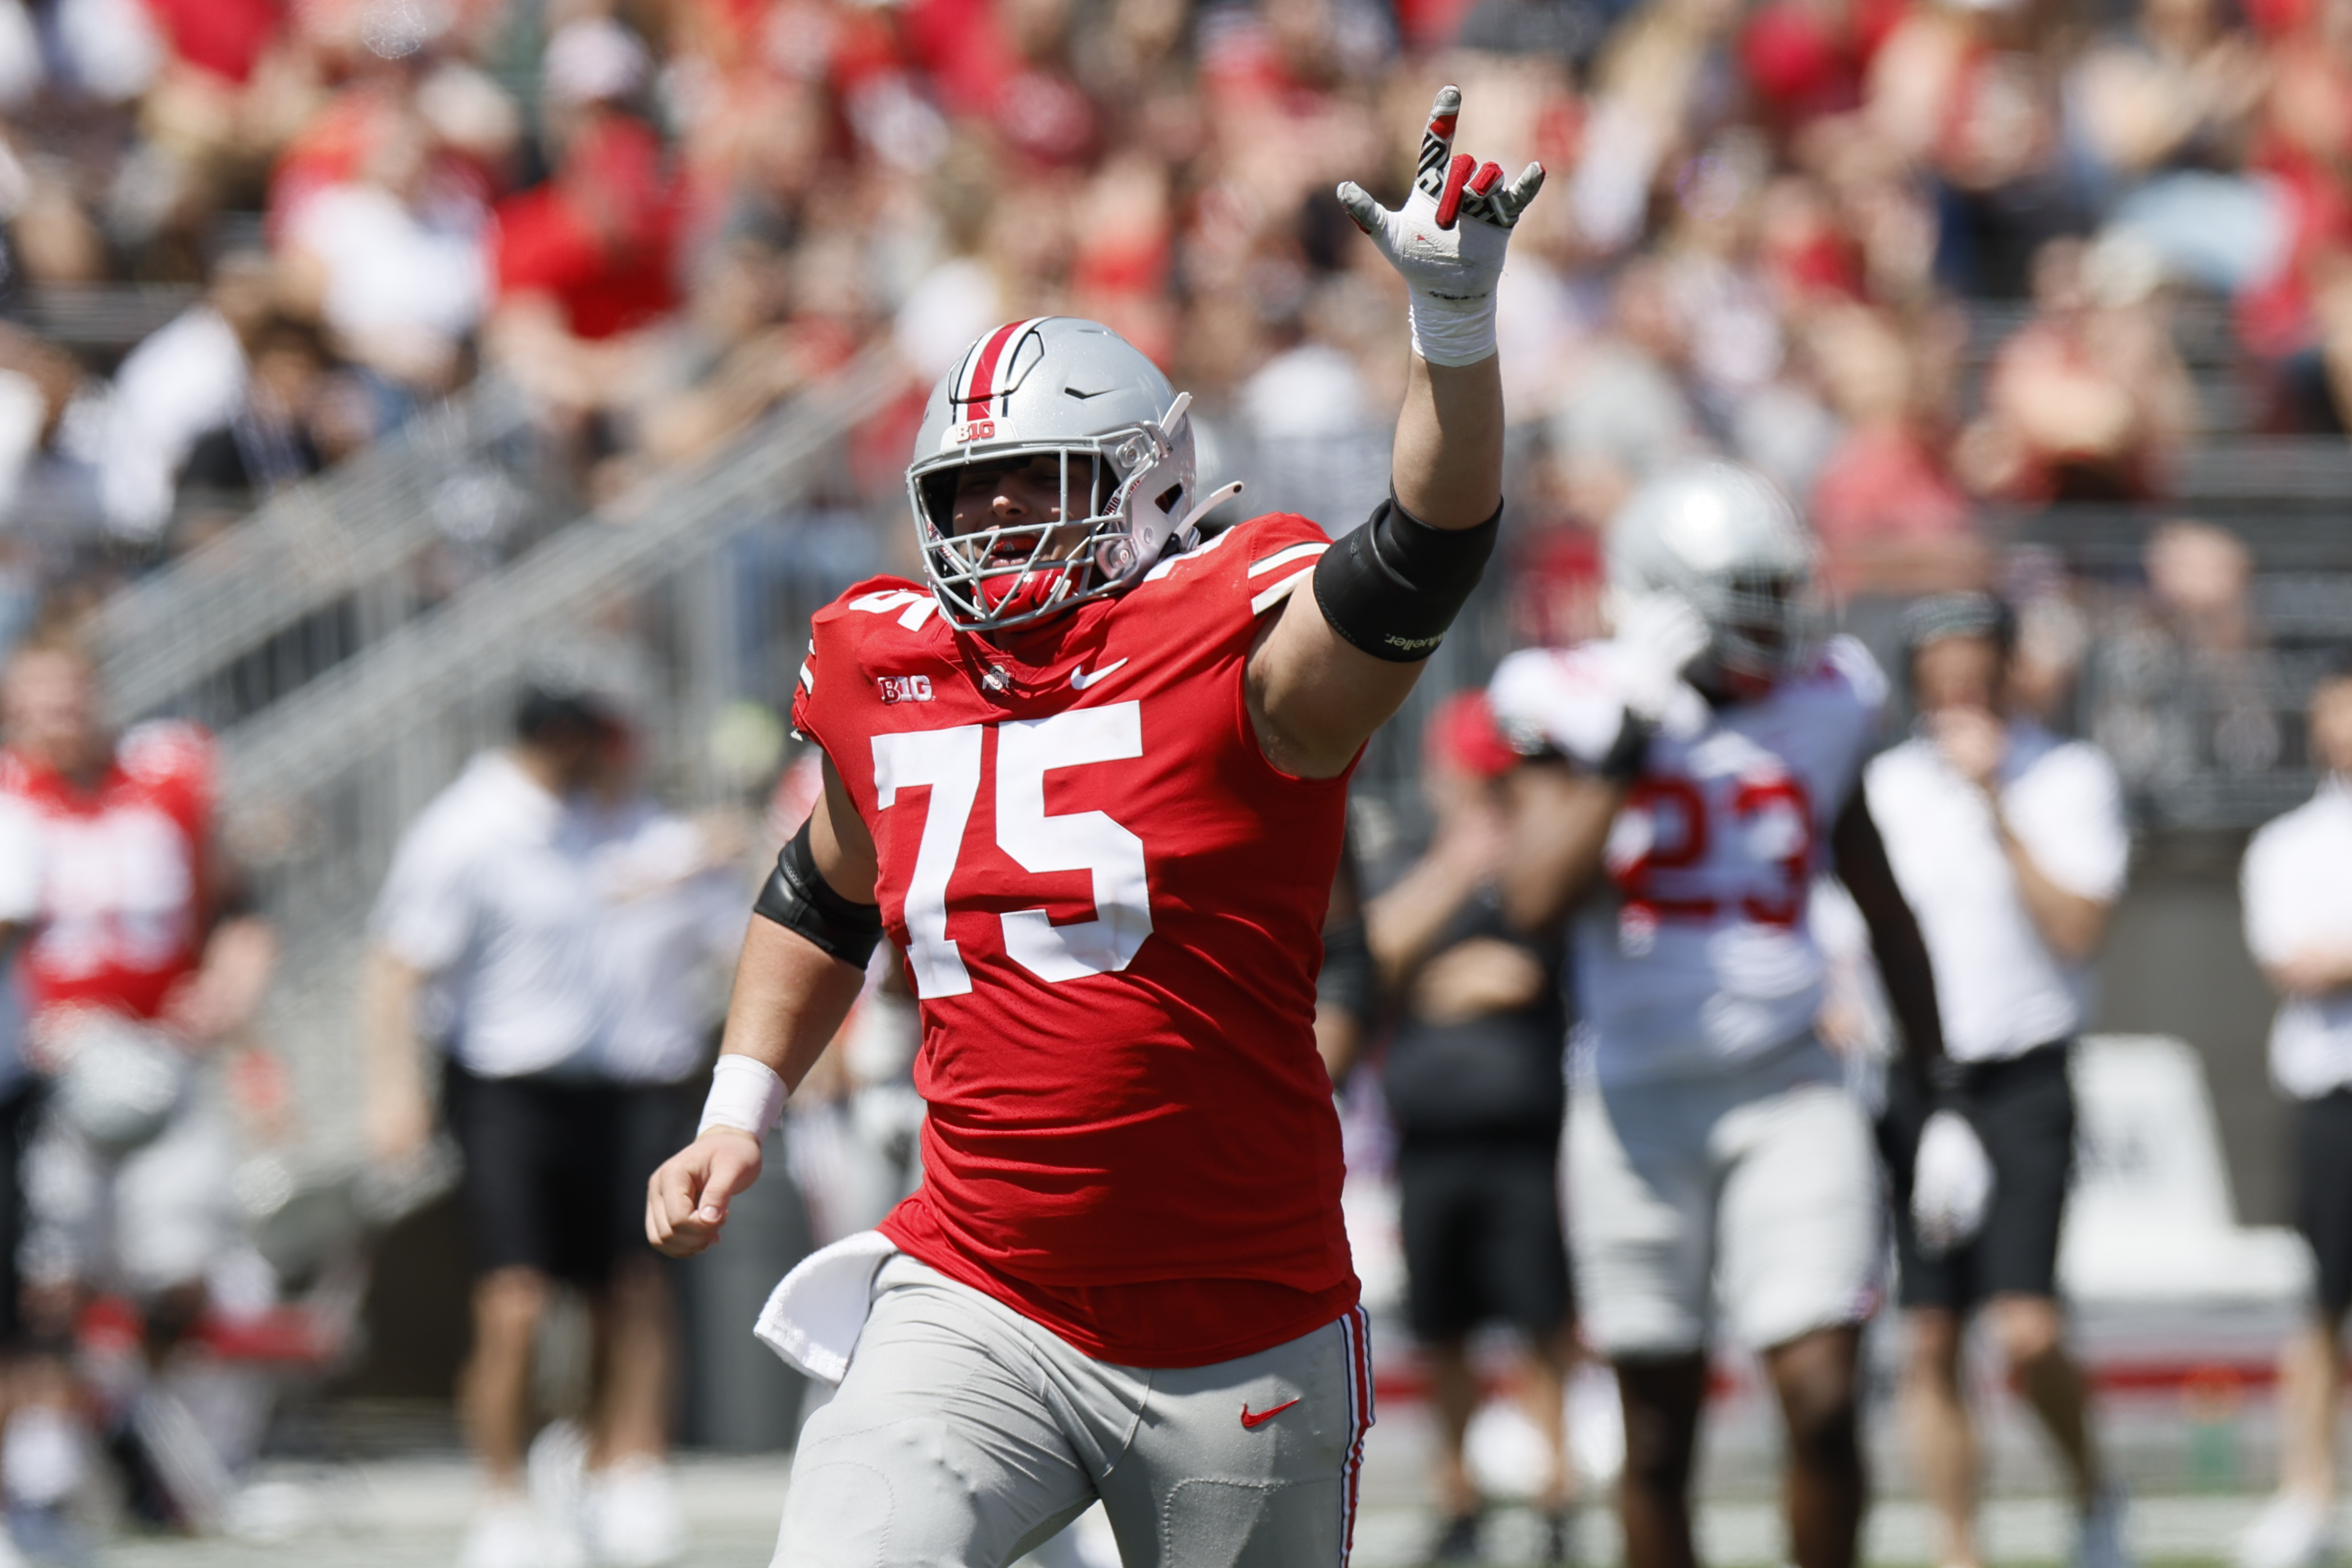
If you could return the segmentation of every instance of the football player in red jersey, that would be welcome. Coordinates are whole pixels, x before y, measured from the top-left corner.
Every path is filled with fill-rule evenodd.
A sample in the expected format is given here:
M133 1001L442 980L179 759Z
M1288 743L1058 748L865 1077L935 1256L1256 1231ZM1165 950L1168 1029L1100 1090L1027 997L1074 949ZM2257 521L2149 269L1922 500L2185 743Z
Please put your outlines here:
M846 1375L802 1435L776 1561L798 1568L1010 1563L1101 1498L1129 1568L1202 1563L1287 1568L1346 1562L1370 1390L1362 1318L1340 1215L1340 1135L1313 1031L1319 931L1340 847L1347 777L1366 739L1397 708L1481 572L1499 522L1503 417L1492 300L1510 228L1542 179L1452 153L1459 91L1444 89L1432 113L1412 194L1399 213L1343 184L1341 202L1410 284L1414 353L1394 445L1391 500L1337 544L1303 517L1266 515L1196 542L1194 525L1224 495L1197 496L1187 404L1142 354L1097 323L1056 317L1008 323L976 342L932 394L908 478L929 587L887 579L857 585L816 617L793 720L826 753L824 796L762 894L743 955L702 1134L650 1184L648 1234L673 1254L707 1247L761 1165L760 1140L857 994L864 958L885 929L904 953L922 1013L923 1186L871 1234L827 1248L795 1276L847 1278L856 1327L804 1363ZM770 1308L778 1343L824 1341L828 1327L790 1279Z
M121 1290L144 1310L151 1354L168 1349L203 1308L207 1270L241 1236L241 1218L230 1185L236 1148L219 1109L195 1082L198 1061L243 1030L259 1005L275 962L275 938L217 840L217 760L209 734L174 721L141 724L116 738L100 723L95 672L85 652L68 641L37 640L13 655L0 687L8 742L0 757L0 790L29 821L30 866L0 868L0 881L29 886L24 974L29 1006L28 1058L49 1080L47 1102L26 1157L29 1233L21 1253L33 1330L60 1339L90 1290ZM219 1501L161 1468L159 1493L134 1501L184 1523ZM110 1414L145 1438L162 1396L152 1390Z

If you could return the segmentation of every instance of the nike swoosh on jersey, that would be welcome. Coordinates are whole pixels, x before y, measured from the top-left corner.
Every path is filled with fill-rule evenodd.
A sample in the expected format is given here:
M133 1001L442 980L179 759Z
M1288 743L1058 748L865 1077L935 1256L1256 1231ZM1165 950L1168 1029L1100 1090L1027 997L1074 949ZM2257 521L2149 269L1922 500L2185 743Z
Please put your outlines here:
M1245 1402L1241 1413L1241 1424L1247 1429L1254 1429L1300 1402L1300 1398L1295 1397L1289 1401L1260 1412L1252 1413Z
M1101 667L1090 674L1082 669L1074 669L1070 678L1070 684L1073 689L1083 690L1120 668L1129 661L1125 657L1108 665Z

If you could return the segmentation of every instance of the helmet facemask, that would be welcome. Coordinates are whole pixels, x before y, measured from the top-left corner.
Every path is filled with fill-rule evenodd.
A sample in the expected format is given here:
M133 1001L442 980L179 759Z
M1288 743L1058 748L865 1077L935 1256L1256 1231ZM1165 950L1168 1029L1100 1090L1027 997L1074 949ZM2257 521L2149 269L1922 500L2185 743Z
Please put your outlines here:
M1733 686L1769 689L1804 668L1814 654L1821 634L1822 619L1808 573L1759 569L1727 571L1706 574L1698 584L1699 611L1713 631L1707 658Z
M1194 521L1189 458L1159 425L1137 425L1068 442L995 443L946 453L909 468L908 484L919 539L932 588L950 624L961 631L1003 630L1030 625L1088 600L1118 591L1155 564L1164 541L1186 547ZM987 524L959 535L954 525L955 496L964 475L973 468L1027 468L1041 457L1055 459L1053 484L1059 500L1052 513ZM1186 400L1181 399L1166 422L1180 428Z

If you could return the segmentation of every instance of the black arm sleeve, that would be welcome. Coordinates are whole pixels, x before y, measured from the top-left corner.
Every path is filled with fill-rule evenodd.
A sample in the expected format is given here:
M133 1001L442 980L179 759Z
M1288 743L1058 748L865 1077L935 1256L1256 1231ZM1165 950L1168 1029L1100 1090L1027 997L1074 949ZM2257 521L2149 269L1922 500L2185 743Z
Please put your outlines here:
M805 823L779 855L776 868L763 885L753 907L755 913L797 932L832 957L863 969L883 933L878 906L860 903L842 896L825 882L814 862L810 825Z
M1441 530L1409 515L1391 494L1363 526L1346 535L1320 556L1313 576L1317 600L1332 628L1359 649L1390 662L1417 662L1431 655L1477 584L1498 535L1501 507L1485 522L1465 530Z

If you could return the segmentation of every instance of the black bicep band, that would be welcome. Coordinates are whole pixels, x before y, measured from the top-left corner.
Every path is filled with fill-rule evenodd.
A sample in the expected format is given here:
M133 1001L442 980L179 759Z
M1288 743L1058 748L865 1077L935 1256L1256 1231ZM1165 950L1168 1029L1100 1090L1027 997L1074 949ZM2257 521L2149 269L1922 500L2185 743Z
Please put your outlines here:
M810 825L805 823L779 855L775 870L762 886L753 906L755 913L800 934L832 957L863 969L883 933L880 909L845 898L824 880L814 861Z
M1441 530L1409 515L1391 494L1363 526L1349 532L1321 555L1314 573L1315 597L1332 628L1360 650L1391 662L1418 662L1433 652L1476 584L1497 538L1501 508L1483 523L1465 530Z

